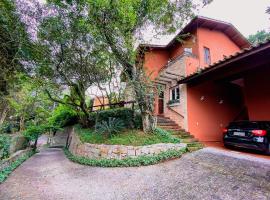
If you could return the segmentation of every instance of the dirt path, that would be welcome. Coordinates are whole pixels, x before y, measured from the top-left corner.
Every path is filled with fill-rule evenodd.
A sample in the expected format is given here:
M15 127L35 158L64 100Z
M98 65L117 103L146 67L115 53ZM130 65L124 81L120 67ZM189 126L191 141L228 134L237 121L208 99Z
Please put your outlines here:
M10 177L0 186L0 200L7 200L16 199L25 200L55 200L64 199L68 200L111 199L166 199L170 200L175 199L246 199L270 199L270 163L258 160L248 160L220 153L216 150L204 149L191 154L186 154L182 158L152 166L136 168L102 168L82 166L71 162L66 159L61 149L46 149L31 158L14 171Z

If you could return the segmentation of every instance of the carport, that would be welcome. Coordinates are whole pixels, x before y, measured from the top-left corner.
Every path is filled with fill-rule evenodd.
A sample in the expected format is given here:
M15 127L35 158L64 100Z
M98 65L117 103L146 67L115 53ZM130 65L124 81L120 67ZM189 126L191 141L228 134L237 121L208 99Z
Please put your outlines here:
M244 50L209 66L209 67L202 69L199 73L195 73L179 81L179 84L187 84L187 102L188 124L188 131L192 133L195 137L202 141L222 141L222 130L229 122L239 120L270 120L270 40L264 43Z

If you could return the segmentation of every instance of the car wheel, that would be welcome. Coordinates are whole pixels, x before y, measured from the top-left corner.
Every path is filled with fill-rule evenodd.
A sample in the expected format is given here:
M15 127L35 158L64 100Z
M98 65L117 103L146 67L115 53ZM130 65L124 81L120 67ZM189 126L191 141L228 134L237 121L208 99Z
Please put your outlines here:
M224 144L224 147L230 149L233 147L227 144Z

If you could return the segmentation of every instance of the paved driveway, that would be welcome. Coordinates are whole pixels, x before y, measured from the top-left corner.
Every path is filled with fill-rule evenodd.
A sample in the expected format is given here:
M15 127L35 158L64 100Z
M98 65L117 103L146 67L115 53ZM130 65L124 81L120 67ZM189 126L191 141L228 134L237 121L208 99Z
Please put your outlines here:
M61 149L50 149L44 150L34 156L20 166L0 187L0 200L16 199L39 200L54 200L65 199L69 200L108 199L166 199L171 200L176 199L187 200L204 199L246 199L250 200L255 199L270 199L270 161L266 159L250 157L239 157L239 155L212 148L207 148L190 154L185 154L182 158L152 166L128 168L101 168L84 166L73 163L66 159Z

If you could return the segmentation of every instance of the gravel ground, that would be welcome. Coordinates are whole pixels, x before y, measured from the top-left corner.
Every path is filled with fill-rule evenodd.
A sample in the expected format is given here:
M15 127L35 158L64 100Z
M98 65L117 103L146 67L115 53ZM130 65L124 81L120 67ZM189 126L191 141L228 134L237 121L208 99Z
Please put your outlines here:
M230 152L225 152L211 148L207 148L190 154L185 154L182 158L151 166L127 168L103 168L83 166L73 163L66 159L61 149L45 149L28 160L15 170L9 178L4 183L0 185L0 200L16 199L24 200L54 200L64 199L68 200L113 199L158 199L167 200L179 199L183 200L210 199L226 199L230 200L235 199L270 199L270 160L248 157L240 157Z

